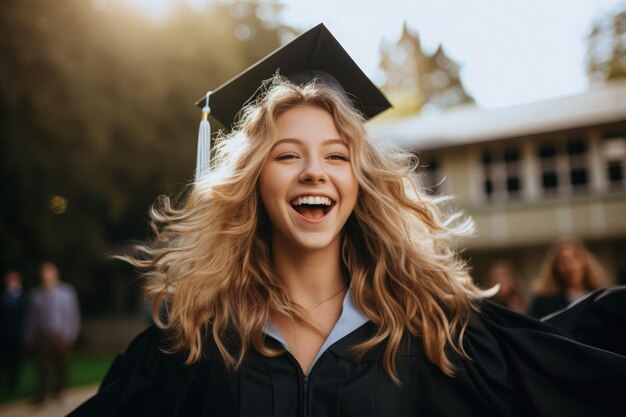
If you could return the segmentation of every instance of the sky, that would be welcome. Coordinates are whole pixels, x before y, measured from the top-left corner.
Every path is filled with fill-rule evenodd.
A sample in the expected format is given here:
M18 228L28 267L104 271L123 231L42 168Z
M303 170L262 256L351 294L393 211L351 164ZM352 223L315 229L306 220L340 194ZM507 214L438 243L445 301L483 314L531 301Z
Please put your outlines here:
M394 42L398 39L405 20L413 31L418 33L426 52L432 52L441 44L449 57L461 65L461 79L467 91L481 108L500 108L583 93L589 87L585 71L586 41L594 20L626 4L625 0L387 0L378 1L358 0L284 0L283 22L304 31L321 22L325 24L365 72L375 80L380 56L379 49L381 41ZM118 0L136 6L156 18L164 18L169 7L178 0ZM200 8L207 0L186 0L193 5Z

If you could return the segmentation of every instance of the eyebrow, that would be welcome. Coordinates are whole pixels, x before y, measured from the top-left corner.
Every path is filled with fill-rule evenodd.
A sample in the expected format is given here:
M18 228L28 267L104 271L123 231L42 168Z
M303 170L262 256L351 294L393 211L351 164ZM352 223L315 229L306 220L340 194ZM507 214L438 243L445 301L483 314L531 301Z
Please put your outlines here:
M297 138L284 138L279 140L274 144L272 148L273 148L283 143L288 143L301 144L305 141L304 140ZM345 140L337 138L333 138L331 139L327 139L322 142L322 146L325 146L335 144L339 144L347 146L347 144Z

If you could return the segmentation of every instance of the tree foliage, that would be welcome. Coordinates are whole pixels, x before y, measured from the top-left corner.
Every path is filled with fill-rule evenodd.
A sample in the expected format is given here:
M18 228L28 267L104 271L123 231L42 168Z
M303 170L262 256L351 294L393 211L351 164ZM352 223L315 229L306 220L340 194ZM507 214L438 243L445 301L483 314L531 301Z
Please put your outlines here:
M608 14L595 22L588 40L587 67L587 72L591 81L595 83L600 83L613 80L626 78L626 8L622 7L621 10Z
M0 146L2 209L0 228L2 270L12 267L21 270L31 285L36 279L37 266L43 259L59 263L65 279L75 284L94 310L104 308L126 270L111 265L105 256L134 240L147 237L147 211L157 194L177 194L193 176L199 110L192 104L207 90L217 86L278 46L282 31L288 29L277 23L276 5L250 2L211 3L202 11L193 10L181 2L166 20L155 22L117 2L109 2L103 10L97 11L90 0L5 0L0 5L0 51L3 61L0 71Z
M460 66L448 57L440 45L433 54L426 53L423 49L418 34L411 31L405 21L400 39L394 43L382 43L380 48L381 58L379 67L384 77L384 82L381 87L394 105L394 109L383 114L383 119L395 118L412 115L419 113L426 107L436 110L445 109L464 104L474 104L473 98L467 94L460 78Z

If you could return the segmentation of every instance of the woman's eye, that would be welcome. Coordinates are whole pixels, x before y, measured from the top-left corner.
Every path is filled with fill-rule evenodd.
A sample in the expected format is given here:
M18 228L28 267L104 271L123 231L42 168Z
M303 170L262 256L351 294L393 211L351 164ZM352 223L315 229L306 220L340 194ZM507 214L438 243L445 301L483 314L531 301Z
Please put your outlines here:
M285 160L294 159L298 158L298 155L293 153L284 153L279 155L275 158L278 160Z
M328 156L328 159L335 160L345 161L349 161L350 159L348 155L342 154L332 154Z

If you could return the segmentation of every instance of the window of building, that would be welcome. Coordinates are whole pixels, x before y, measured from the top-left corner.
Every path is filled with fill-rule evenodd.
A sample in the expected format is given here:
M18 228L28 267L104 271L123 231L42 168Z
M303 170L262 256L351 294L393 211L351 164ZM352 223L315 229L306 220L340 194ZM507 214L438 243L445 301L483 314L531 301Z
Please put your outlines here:
M486 198L491 201L501 201L514 200L518 198L522 191L521 162L521 152L519 148L513 147L498 149L488 149L483 151L481 155L481 162L483 174L483 192Z
M623 164L618 161L609 161L607 165L609 183L614 184L618 184L624 181L624 172L623 174L624 169Z
M567 141L566 146L566 151L569 164L569 177L571 186L575 189L583 188L587 188L589 181L589 177L588 173L589 169L588 164L588 154L587 145L584 138L575 138Z
M625 174L626 168L626 132L610 132L605 135L601 143L601 155L604 165L607 181L610 189L618 189L623 190L626 186Z
M590 180L589 175L589 154L587 142L584 137L571 137L564 141L554 142L546 142L539 145L537 149L537 154L540 164L541 173L540 184L544 194L559 194L582 191L588 189Z
M552 143L541 144L538 150L538 154L541 166L541 184L544 191L552 192L558 189L559 183L557 168L557 152L556 145Z

